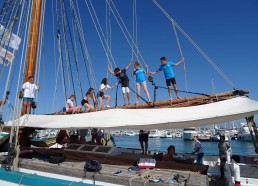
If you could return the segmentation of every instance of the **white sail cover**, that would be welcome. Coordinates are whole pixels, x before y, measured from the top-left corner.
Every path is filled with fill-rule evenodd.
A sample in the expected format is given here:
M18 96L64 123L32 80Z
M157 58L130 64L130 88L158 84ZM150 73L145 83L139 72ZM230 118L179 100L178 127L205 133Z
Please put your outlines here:
M20 126L39 128L70 129L79 128L108 128L131 129L167 129L193 127L219 123L231 121L251 116L258 114L258 102L245 97L238 97L227 100L203 105L177 108L163 108L141 109L111 109L97 112L69 115L25 115L20 118ZM13 122L9 121L6 126L11 126ZM15 121L16 125L19 122Z

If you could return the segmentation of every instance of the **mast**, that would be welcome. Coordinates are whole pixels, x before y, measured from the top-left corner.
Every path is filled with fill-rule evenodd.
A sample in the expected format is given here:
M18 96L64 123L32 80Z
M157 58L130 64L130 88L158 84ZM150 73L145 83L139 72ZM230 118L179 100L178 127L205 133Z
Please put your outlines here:
M39 32L40 19L41 9L41 4L42 0L33 0L32 5L32 10L30 26L29 39L27 52L26 59L26 68L24 74L24 82L26 82L30 76L34 76L35 74L36 59L37 53L38 40Z

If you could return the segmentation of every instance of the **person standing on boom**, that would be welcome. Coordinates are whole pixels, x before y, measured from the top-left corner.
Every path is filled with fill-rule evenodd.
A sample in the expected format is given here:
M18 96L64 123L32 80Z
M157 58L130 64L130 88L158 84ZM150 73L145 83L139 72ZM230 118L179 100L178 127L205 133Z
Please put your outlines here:
M28 79L28 82L25 82L22 87L22 90L24 94L23 99L22 115L26 114L30 114L31 105L34 99L34 94L35 90L39 91L39 84L36 85L34 82L34 77L30 76Z
M164 75L166 79L166 82L171 102L172 100L172 93L170 88L171 84L171 82L174 88L175 94L176 92L177 99L180 99L178 92L177 85L176 86L176 81L173 70L172 66L177 66L184 62L184 57L182 57L182 59L176 63L175 63L171 61L166 61L168 60L164 57L161 57L160 60L162 64L158 70L154 72L150 72L150 74L157 74L161 71L163 70L164 71Z
M140 95L140 87L142 86L145 93L148 99L149 104L151 101L150 102L150 97L147 87L145 77L145 73L149 73L148 72L148 67L146 64L146 72L145 72L143 68L140 67L140 64L137 60L134 64L134 69L132 73L132 76L136 75L136 85L137 99L136 104L139 103Z
M133 61L132 59L129 63L124 69L120 70L119 68L116 68L115 67L114 72L108 64L108 69L110 73L114 75L119 79L119 83L121 83L123 95L124 103L124 107L126 104L126 95L127 93L128 105L130 105L130 96L129 83L129 79L126 73L126 72L129 68L131 65Z

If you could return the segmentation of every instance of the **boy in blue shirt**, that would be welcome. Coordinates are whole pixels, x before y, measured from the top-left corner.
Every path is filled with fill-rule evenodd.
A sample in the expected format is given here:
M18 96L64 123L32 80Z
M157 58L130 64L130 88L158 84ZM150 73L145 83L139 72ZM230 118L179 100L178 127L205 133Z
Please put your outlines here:
M170 100L172 100L172 93L170 88L171 84L171 82L173 86L177 97L179 100L180 98L178 94L178 91L174 74L172 67L173 66L177 66L184 62L184 57L182 57L182 59L176 63L174 63L171 61L167 61L165 57L161 57L160 60L162 64L158 70L154 72L150 72L150 74L158 74L159 72L163 70L166 79L166 83L168 88L168 92L170 97Z

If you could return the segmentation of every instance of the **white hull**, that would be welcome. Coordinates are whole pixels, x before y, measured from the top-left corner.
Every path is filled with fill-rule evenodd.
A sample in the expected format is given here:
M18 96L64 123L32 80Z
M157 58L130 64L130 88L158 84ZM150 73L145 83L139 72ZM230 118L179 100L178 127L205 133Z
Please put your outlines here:
M193 140L194 136L198 135L197 134L197 132L184 132L183 135L183 139L186 140Z

